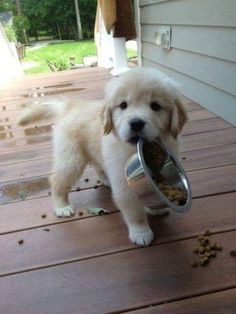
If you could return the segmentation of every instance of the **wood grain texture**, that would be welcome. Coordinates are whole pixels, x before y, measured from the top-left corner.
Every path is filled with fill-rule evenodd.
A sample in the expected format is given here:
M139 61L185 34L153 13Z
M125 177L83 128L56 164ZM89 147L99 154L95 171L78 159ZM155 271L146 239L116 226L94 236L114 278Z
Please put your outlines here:
M35 268L64 263L69 261L85 259L100 255L113 253L131 249L135 247L128 239L127 229L120 213L114 213L109 215L95 216L88 219L81 219L82 217L77 215L73 221L62 220L54 217L51 209L38 207L38 213L33 206L26 209L21 213L26 215L17 223L15 213L11 219L11 212L3 214L2 221L0 227L4 226L7 218L13 221L8 225L15 231L26 224L29 227L41 226L40 227L24 231L3 235L0 238L1 255L0 264L0 276L6 274L22 271ZM156 236L155 243L158 244L194 237L210 229L212 233L224 232L234 229L236 225L236 212L234 208L236 193L223 195L194 200L192 209L187 213L181 215L172 211L168 217L150 217L150 222ZM85 199L87 204L105 208L113 212L115 209L108 194L101 195L97 193L90 195L88 191L81 193L84 198L80 198L80 193L79 193L77 202L81 204ZM17 244L19 239L23 239L24 243L21 247ZM47 217L42 220L41 213L46 213ZM84 211L86 218L90 216ZM45 231L45 225L47 225L46 229L51 231ZM50 225L53 223L58 223L55 225Z
M49 195L51 191L49 181L49 176L48 175L44 176L40 176L30 177L23 179L21 179L0 183L0 204L4 204L13 201L13 202L21 200L40 197ZM84 171L83 174L78 181L73 187L72 185L71 191L79 190L82 189L86 189L99 186L101 182L94 169L88 166Z
M218 145L231 144L235 144L236 142L236 129L234 126L234 128L212 131L203 133L193 134L188 136L184 136L182 139L182 143L181 150L184 151L200 148L217 146Z
M29 148L28 147L20 149L14 149L0 152L0 165L6 165L18 162L24 162L30 160L30 161L38 159L46 159L52 156L52 146L51 142L47 144ZM187 135L206 132L210 131L214 131L233 127L232 125L225 121L219 118L214 119L207 119L191 121L188 121L183 130L183 136ZM199 115L199 112L194 113Z
M215 118L211 119L205 119L193 121L188 121L184 127L182 135L188 135L197 133L201 133L205 132L214 131L222 129L224 129L232 127L233 126L229 123L220 118Z
M129 312L131 313L138 314L164 314L181 314L185 313L192 314L206 313L223 314L227 313L228 314L234 314L236 307L236 289L232 289L219 292L205 295L187 299L188 300L181 300L176 302L172 302L168 304L165 304L157 306L152 306L148 308Z
M203 170L193 171L188 173L189 179L192 185L193 196L196 197L211 195L215 195L219 193L225 193L233 191L236 191L236 164L232 165L220 167Z
M93 215L87 213L86 207L100 207L112 211L117 210L112 201L110 189L104 187L100 187L96 189L93 188L76 192L71 192L69 195L70 200L76 210L76 215L70 218L57 218L52 210L52 197L50 196L43 197L32 199L27 199L22 201L0 205L0 211L2 219L0 221L0 233L2 234L10 232L19 231L19 230L43 226L60 223L92 216ZM46 218L42 220L41 215L46 214ZM81 211L83 212L83 217L77 214Z
M184 159L181 160L185 170L189 171L203 169L212 168L226 165L235 164L236 162L236 144L227 144L229 145L215 146L206 148L187 151L182 153Z
M121 311L160 302L166 302L170 300L190 297L196 294L208 293L220 289L230 288L236 284L235 260L228 255L232 245L228 239L236 239L236 231L213 236L213 240L221 244L224 248L208 267L193 268L189 265L193 257L192 249L196 244L196 239L180 241L173 243L138 249L117 254L113 254L54 267L14 275L1 278L0 283L0 300L2 313L58 313L105 313L115 311ZM14 301L9 297L14 295Z
M0 95L0 187L0 199L6 204L0 205L0 245L1 249L0 268L0 311L5 314L22 313L50 314L55 313L90 313L125 312L136 309L147 311L150 305L157 305L153 310L158 309L159 313L182 313L186 310L207 309L207 314L211 311L210 304L214 302L214 293L219 292L217 302L223 302L230 314L235 305L234 294L228 294L236 285L235 259L228 254L236 245L236 226L235 205L236 193L235 130L232 126L183 96L180 97L189 112L190 120L184 129L183 144L183 162L192 185L194 199L192 210L182 215L172 211L170 215L165 217L149 217L150 224L155 233L155 241L150 248L135 247L128 239L127 227L112 200L110 190L104 187L91 188L97 184L97 177L92 169L88 168L78 184L84 189L76 192L74 186L69 196L77 211L76 215L68 219L58 219L52 212L52 202L47 177L50 171L51 155L51 130L43 123L38 124L38 128L20 129L15 124L21 104L22 94L31 95L37 86L46 91L61 91L71 84L77 88L83 86L84 90L76 92L67 91L69 99L75 96L90 100L97 96L102 97L102 90L105 83L110 77L109 71L98 69L85 70L59 73L27 77L23 80L16 80L13 86L7 87ZM213 233L212 240L222 244L223 249L208 267L195 269L190 266L193 255L192 250L197 244L196 236L208 229ZM96 217L87 211L87 207L100 207L110 210L110 214ZM225 105L225 112L231 103L230 99ZM199 88L196 93L201 94L203 89ZM216 90L214 98L218 107ZM212 308L215 313L222 308ZM29 102L31 97L24 97ZM17 242L23 240L22 245Z

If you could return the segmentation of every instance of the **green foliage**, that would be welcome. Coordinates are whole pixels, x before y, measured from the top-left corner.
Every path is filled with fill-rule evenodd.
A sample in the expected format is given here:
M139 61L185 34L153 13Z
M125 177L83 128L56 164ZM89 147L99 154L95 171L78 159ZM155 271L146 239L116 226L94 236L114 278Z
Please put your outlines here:
M24 37L22 33L22 24L30 37L34 37L37 41L41 33L43 32L45 37L52 36L53 38L68 39L77 39L78 35L74 0L68 0L64 1L58 0L21 0L21 7L23 15L23 19L14 21L14 29L15 29L18 41L24 42ZM97 0L77 0L80 8L81 21L84 38L93 38L94 27L96 11ZM0 0L0 12L11 11L16 15L16 7L15 0ZM25 20L27 16L28 21Z
M14 13L16 12L16 9L14 1L10 0L0 0L0 12L4 12L11 11Z
M10 24L5 25L4 28L6 35L10 43L11 42L16 42L16 38L14 30L13 25L9 23Z
M60 61L53 62L53 64L57 71L61 71L70 69L69 68L69 66L68 62L62 61L64 60L58 60Z
M59 0L22 0L22 8L23 12L29 19L31 27L29 33L30 36L35 36L36 40L41 31L46 31L45 35L50 36L52 35L54 38L67 39L78 39L77 28L75 10L75 5L74 0L61 1ZM85 38L92 38L94 26L96 10L96 0L78 0L80 11L83 33Z
M25 43L25 40L23 31L25 30L25 31L29 30L30 26L30 23L27 17L25 16L15 16L13 19L13 26L16 34L17 40L18 42Z

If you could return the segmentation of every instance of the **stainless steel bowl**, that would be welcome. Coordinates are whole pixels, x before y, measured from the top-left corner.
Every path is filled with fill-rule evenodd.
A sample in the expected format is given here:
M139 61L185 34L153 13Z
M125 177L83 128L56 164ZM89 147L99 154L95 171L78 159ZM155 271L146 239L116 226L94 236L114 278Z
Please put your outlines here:
M190 184L183 168L181 164L173 152L170 151L163 142L158 139L154 141L155 145L158 145L158 149L162 154L163 160L159 168L159 172L162 178L166 181L169 186L182 190L186 196L185 200L180 204L170 201L158 186L156 178L154 179L152 173L152 169L149 168L145 161L144 154L144 146L147 143L140 139L137 145L137 152L129 160L126 166L126 177L129 185L139 199L143 202L145 206L151 209L157 209L170 207L171 208L178 212L185 212L191 208L192 202L192 194Z

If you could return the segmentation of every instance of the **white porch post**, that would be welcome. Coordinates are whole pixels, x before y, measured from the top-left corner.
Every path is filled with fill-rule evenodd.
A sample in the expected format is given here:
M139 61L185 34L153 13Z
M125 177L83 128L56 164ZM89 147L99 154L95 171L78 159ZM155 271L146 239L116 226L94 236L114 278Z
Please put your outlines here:
M98 61L98 65L107 68L113 68L110 73L115 76L120 74L128 70L127 56L126 43L126 38L114 38L112 35L107 33L101 14L99 14L99 32L95 35L95 39L97 47Z

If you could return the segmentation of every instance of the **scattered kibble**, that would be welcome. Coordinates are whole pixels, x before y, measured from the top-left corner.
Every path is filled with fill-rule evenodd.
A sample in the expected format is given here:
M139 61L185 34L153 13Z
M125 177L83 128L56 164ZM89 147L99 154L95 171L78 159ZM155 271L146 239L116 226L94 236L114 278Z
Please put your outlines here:
M210 246L211 251L212 250L216 250L216 244L215 243L211 243Z
M204 257L199 260L201 261L199 261L201 266L204 266L209 263L209 259L206 257Z
M18 242L19 245L22 245L24 242L23 238L22 240L21 238Z
M205 235L199 235L198 237L199 247L194 248L192 252L195 254L198 254L198 260L193 260L190 264L194 267L198 266L199 265L204 266L210 263L211 258L213 258L217 256L217 252L215 251L220 251L222 250L222 246L218 243L212 242L209 240L209 235L210 237L211 233L208 229L204 234ZM234 251L230 251L230 255L232 256L236 256L236 251L232 250Z
M231 249L230 254L232 257L236 257L236 250L232 250Z
M87 178L86 177L85 182L89 182L89 179Z
M83 211L79 211L78 214L79 216L83 216Z
M191 264L192 267L197 267L198 265L198 261L192 261Z
M205 248L206 253L207 252L211 252L211 249L209 245L206 245Z
M76 191L80 191L81 190L80 187L76 187Z
M48 216L46 214L42 214L41 217L43 219L44 219Z
M217 255L215 251L211 251L211 253L210 251L211 257L216 257L216 255Z
M210 236L211 234L212 233L208 230L207 230L204 235L206 236Z
M206 253L205 252L205 248L204 247L200 247L199 249L199 253L202 254Z
M205 239L203 239L200 243L201 246L204 247L205 247L207 243Z
M50 232L50 229L48 228L44 228L43 231Z
M50 190L48 193L48 195L51 195L52 194Z

